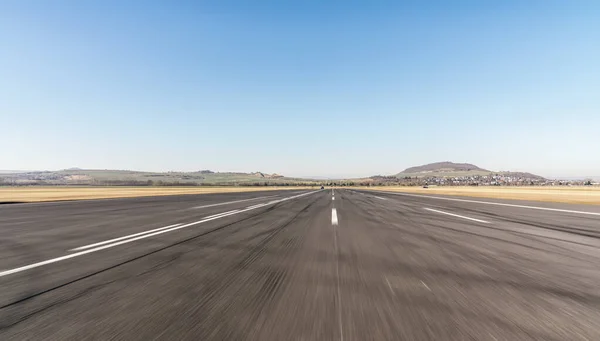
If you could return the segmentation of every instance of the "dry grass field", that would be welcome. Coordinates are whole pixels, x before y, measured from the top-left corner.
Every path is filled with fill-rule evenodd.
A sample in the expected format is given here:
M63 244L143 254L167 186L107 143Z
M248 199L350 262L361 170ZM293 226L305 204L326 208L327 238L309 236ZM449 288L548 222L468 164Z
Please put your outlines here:
M589 204L600 205L600 187L596 186L576 187L559 186L545 187L442 187L431 187L426 189L419 187L386 187L371 187L370 189L386 191L422 194L466 196L471 197L523 200L583 204Z
M301 189L310 187L295 187L289 186L277 187L273 186L263 187L35 187L0 187L0 202L29 202L75 200L118 198L194 194L227 193L290 189ZM427 189L419 187L395 187L383 186L368 188L374 190L434 195L447 195L503 199L525 200L600 205L600 187L464 187L431 187Z
M235 187L230 187L0 187L0 202L33 202L50 201L73 200L96 199L119 198L151 196L179 195L186 194L197 194L220 193L243 192L291 189L302 189L302 187L293 187L289 186L277 187Z

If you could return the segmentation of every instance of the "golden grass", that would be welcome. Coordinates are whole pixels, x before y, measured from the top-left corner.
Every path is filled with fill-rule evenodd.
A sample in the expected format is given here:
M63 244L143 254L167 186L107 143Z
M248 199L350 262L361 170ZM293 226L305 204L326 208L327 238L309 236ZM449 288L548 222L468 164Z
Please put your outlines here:
M568 203L600 205L600 187L594 186L569 187L565 186L531 187L498 187L494 186L486 187L431 187L426 189L421 187L404 187L400 186L394 187L383 186L381 187L370 187L370 189L385 191L424 194L464 196L472 197L504 199L524 200Z
M125 198L149 196L159 196L193 194L226 193L263 191L290 189L303 189L309 187L273 187L270 186L266 187L0 187L0 202L35 202L48 201L71 200L97 199L118 198Z
M190 194L229 193L280 190L306 189L312 187L293 187L289 186L279 187L266 187L0 187L0 202L30 202L91 199L124 198L150 196L182 195ZM425 189L420 187L382 186L383 187L368 187L373 190L422 194L465 196L472 197L540 201L600 205L600 187L560 187L556 186L548 187L432 187Z

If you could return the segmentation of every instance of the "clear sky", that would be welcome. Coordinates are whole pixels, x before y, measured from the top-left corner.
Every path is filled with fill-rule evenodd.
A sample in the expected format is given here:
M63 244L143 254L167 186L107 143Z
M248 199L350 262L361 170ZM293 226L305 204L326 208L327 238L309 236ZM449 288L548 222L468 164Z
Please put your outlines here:
M547 176L600 176L600 1L478 1L104 1L51 1L7 0L0 2L0 169L38 170L74 167L149 170L265 171L297 176L362 176L397 173L407 167L437 161L471 162L487 169L529 171Z

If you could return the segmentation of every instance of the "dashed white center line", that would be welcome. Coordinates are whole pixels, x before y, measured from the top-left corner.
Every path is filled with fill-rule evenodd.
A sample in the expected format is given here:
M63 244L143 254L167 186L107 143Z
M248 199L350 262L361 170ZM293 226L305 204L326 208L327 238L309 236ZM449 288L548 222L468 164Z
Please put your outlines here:
M340 283L341 279L340 280L339 264L340 252L338 242L337 232L337 228L333 228L334 246L334 250L336 257L336 285L338 322L339 331L340 337L340 341L344 340L343 328L342 315L341 287ZM335 207L332 210L332 223L334 226L337 225L337 213ZM334 221L334 216L335 218L335 224Z
M335 197L332 197L332 201L336 200L335 199Z
M332 225L338 225L338 219L337 212L336 208L332 208L332 212L331 221Z
M389 199L381 197L375 196L372 197L382 200L387 200Z
M490 222L486 221L478 219L468 217L447 212L442 211L429 208L424 208L424 209L429 211L447 215L461 218L482 223L488 223Z

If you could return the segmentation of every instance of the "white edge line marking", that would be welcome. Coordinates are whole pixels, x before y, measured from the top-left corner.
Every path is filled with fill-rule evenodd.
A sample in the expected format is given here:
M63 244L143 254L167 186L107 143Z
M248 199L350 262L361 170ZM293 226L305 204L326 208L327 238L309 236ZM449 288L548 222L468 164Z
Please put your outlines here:
M1 277L35 268L69 259L106 249L138 240L177 230L227 216L253 210L248 208L227 214L209 218L207 218L194 222L158 231L153 233L149 233L136 237L105 245L71 254L24 266L0 272L0 277ZM309 192L279 200L278 202L282 202L314 193L317 192Z
M79 247L68 250L71 251L77 251L86 249L106 244L117 241L134 237L166 229L180 225L183 223L177 223L179 224L170 225L165 227L144 231L137 233L113 239L100 242ZM223 216L238 212L240 210L233 210L231 211L225 212L209 216L202 218L205 219L214 218Z
M336 208L332 208L332 216L331 221L332 225L338 225L338 221L337 212Z
M437 197L435 196L417 195L405 193L389 192L385 192L383 193L405 196L428 198L453 201L484 204L510 207L530 209L550 211L579 214L600 216L600 213L595 212L591 212L571 210L532 206L502 203L482 201L463 199L453 198Z
M78 247L68 250L71 251L76 251L83 250L102 245L114 242L121 240L139 236L157 231L163 230L183 224L182 222L178 224L171 225L155 229L132 234L125 236L96 243ZM211 215L207 217L201 218L203 219L214 218L229 215L232 213L236 213L240 210L235 210L231 211L215 214Z
M164 227L158 228L141 232L112 239L87 245L68 250L70 251L78 251L102 245L107 244L121 240L126 239L159 231L167 229L181 225L181 223L177 224L171 225Z
M268 205L266 204L257 204L259 205L254 205L246 208L252 209L262 207Z
M438 213L456 217L473 221L484 223L490 223L490 222L478 219L468 217L451 213L437 210L429 208L423 208L426 210Z
M239 212L241 210L237 209L239 210L234 210L220 213L205 217L202 219L215 218L213 217L218 217L226 215L233 213Z
M267 196L254 198L239 200L221 203L205 205L201 206L192 207L192 209L196 209L213 207L218 206L231 204L243 202L248 201L263 199L275 197L279 196L277 195L270 195L272 196Z

